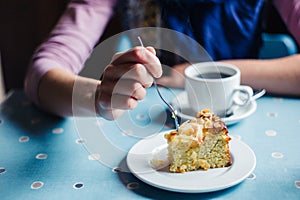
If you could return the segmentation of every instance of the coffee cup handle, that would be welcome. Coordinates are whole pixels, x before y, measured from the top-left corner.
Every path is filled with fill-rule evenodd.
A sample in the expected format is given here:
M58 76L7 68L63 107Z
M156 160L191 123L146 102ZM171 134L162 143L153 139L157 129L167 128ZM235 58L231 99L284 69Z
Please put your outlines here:
M248 105L251 100L251 98L253 95L253 89L249 86L244 85L240 85L234 89L233 96L233 104L240 106L244 106Z

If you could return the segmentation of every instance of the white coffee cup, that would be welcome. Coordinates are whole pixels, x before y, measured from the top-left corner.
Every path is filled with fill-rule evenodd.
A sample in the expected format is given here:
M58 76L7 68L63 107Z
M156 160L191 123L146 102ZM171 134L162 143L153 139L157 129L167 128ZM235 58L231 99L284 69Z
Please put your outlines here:
M188 97L189 104L192 110L196 113L204 109L210 109L212 112L221 117L225 117L232 106L244 106L248 105L251 100L252 94L253 96L253 91L251 87L244 85L240 85L241 73L239 69L235 66L231 64L220 62L202 62L200 63L193 64L186 68L184 72L186 79L185 89L187 93Z

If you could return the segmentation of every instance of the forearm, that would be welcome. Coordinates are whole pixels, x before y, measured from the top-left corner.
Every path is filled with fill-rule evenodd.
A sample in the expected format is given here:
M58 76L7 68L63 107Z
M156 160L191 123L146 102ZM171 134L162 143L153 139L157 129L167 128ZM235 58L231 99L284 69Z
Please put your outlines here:
M42 78L40 82L38 91L40 106L42 109L59 116L95 116L95 94L97 86L100 82L98 80L81 77L59 68L54 68L45 74Z
M249 85L255 89L260 89L265 88L268 93L300 97L300 54L296 55L277 59L265 60L227 60L223 61L234 64L240 68L242 76L241 79L242 84Z

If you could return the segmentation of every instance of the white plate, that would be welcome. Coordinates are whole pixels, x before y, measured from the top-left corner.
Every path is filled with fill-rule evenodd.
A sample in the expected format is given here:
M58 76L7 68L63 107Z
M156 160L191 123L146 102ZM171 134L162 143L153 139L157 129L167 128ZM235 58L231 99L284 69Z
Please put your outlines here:
M151 162L154 156L157 156L165 162L167 162L167 144L164 135L168 132L162 132L158 134L144 139L138 142L132 147L127 156L127 164L130 171L138 178L144 182L156 187L166 190L187 193L199 193L216 191L231 187L241 182L251 174L256 165L256 158L254 153L249 146L239 140L233 138L230 141L229 146L232 158L232 166L224 168L210 169L206 171L202 170L182 173L172 173L165 169L156 170L152 167Z
M190 120L194 118L196 114L190 107L188 101L187 92L183 92L179 94L171 101L171 104L177 112L177 114L183 121ZM232 116L224 118L222 118L226 125L230 125L234 124L247 117L254 113L257 107L256 101L252 100L247 106L242 107L238 107L234 112Z

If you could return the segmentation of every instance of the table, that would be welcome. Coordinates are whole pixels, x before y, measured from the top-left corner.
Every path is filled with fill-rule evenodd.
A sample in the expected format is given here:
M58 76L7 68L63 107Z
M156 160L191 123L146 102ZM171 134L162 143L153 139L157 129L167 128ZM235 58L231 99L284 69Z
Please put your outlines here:
M38 109L27 99L22 90L13 91L1 105L0 110L0 199L11 199L245 199L300 199L300 99L265 96L257 100L257 109L255 113L238 123L228 127L231 136L240 139L250 146L256 154L257 164L253 173L241 183L228 189L209 193L189 194L167 191L153 187L141 181L126 170L126 153L139 140L154 131L170 130L173 124L169 120L162 122L168 115L165 111L166 107L162 103L156 94L154 89L150 87L145 100L141 101L137 109L125 113L125 118L118 121L107 121L103 119L94 117L84 118L61 118L50 115ZM161 89L162 94L170 100L182 90L173 90Z

